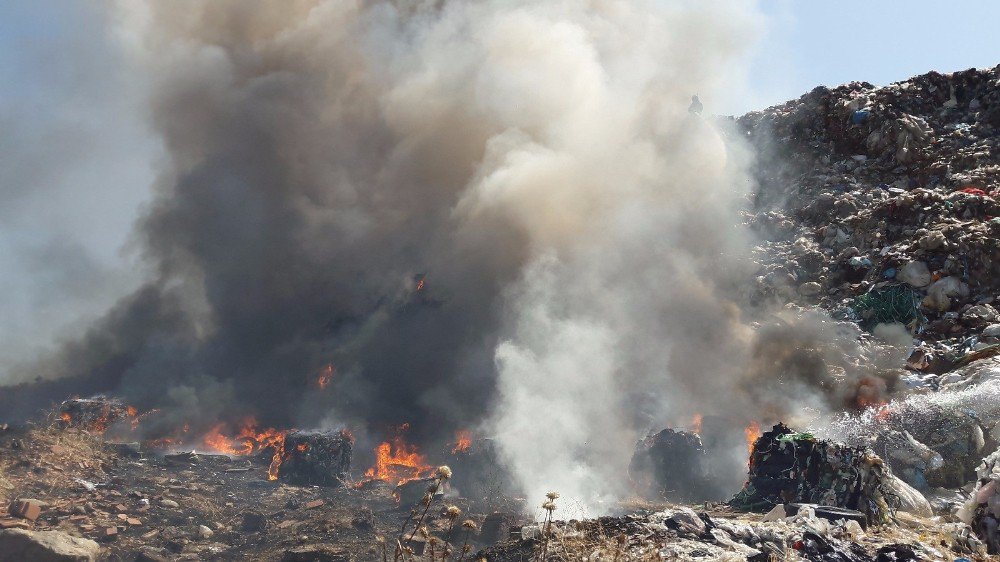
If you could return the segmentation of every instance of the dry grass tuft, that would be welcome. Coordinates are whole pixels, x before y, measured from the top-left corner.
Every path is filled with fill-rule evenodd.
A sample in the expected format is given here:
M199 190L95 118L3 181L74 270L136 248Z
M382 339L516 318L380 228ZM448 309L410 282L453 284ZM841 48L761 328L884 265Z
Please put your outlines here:
M212 496L188 495L181 498L184 502L186 508L191 508L204 515L211 520L218 520L222 517L223 511L219 504L218 499Z
M104 477L104 468L112 456L111 450L103 442L100 435L94 435L78 429L63 429L53 424L32 427L20 441L26 446L22 449L0 451L0 500L5 501L19 494L32 493L58 494L60 490L74 489L80 486L74 479L79 478L96 481ZM45 471L42 476L21 467L34 466Z
M8 497L11 491L14 487L13 483L6 477L6 463L0 463L0 504L5 504L12 498Z

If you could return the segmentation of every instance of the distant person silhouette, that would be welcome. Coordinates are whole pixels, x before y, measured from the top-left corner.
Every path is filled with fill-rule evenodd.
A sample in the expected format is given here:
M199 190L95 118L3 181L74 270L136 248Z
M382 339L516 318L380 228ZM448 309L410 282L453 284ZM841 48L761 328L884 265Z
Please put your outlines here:
M688 109L689 113L696 114L700 115L703 109L703 105L700 101L697 95L693 95L691 99L691 103Z

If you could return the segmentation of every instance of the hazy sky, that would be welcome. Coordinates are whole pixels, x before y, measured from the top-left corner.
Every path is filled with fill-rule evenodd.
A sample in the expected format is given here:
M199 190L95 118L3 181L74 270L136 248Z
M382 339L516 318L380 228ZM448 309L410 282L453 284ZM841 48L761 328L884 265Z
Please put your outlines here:
M75 0L8 0L0 3L0 312L0 368L28 350L37 350L56 335L73 333L86 317L98 314L139 278L134 253L127 250L132 223L149 195L149 185L160 154L157 141L148 134L141 111L143 82L126 73L124 60L101 12L104 2ZM949 71L1000 64L1000 36L994 31L1000 18L1000 1L791 1L761 2L765 23L761 41L747 52L753 62L741 69L747 84L715 99L705 99L707 113L740 113L799 96L819 84L834 85L855 79L884 84L930 70Z
M140 204L148 198L156 145L139 115L140 85L126 75L119 46L107 33L99 2L17 0L0 3L0 312L0 379L11 360L38 350L59 333L73 334L84 317L99 314L121 293L134 285L139 275L122 254Z
M1000 2L985 0L955 0L947 2L932 0L790 0L766 1L758 3L766 16L766 29L748 76L749 83L746 95L721 112L741 113L796 97L818 85L835 85L862 79L881 86L933 70L948 72L976 67L990 67L1000 64L1000 35L996 32L1000 14Z

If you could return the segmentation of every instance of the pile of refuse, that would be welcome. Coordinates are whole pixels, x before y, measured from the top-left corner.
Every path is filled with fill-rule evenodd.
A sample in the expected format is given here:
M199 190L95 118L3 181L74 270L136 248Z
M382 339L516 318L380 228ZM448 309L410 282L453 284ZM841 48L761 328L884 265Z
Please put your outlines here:
M640 440L630 462L628 470L630 479L644 497L654 497L676 502L690 502L703 501L705 491L711 487L712 478L709 473L711 466L700 436L693 432L668 428Z
M976 533L986 544L989 554L995 555L1000 553L1000 495L1000 449L983 460L979 468L977 484L969 499L956 514L965 523L972 526Z
M135 420L137 416L136 410L117 399L104 396L96 396L92 398L72 398L64 401L59 405L57 422L63 427L72 427L100 432L104 432L118 424Z
M945 524L934 530L924 530L905 526L865 529L855 519L821 516L822 512L810 506L801 506L785 515L785 505L780 515L770 513L764 517L721 510L695 510L689 507L677 506L653 512L581 521L555 521L550 524L534 524L521 527L510 540L477 552L475 557L493 562L510 562L538 559L538 551L548 555L540 559L578 560L702 560L766 562L772 560L804 560L826 562L879 562L954 561L956 551L977 560L985 551L975 537L961 536Z
M754 445L747 484L729 505L790 516L800 504L863 512L866 523L900 522L900 517L937 518L956 526L956 542L997 554L1000 513L1000 299L1000 68L944 73L932 72L882 87L859 81L833 88L819 87L797 99L735 119L737 126L758 152L754 173L758 186L745 219L761 240L754 253L759 267L749 301L767 309L777 302L799 315L812 309L829 318L828 323L857 326L859 349L876 349L885 324L911 342L898 369L865 356L859 365L842 365L861 380L885 381L877 393L847 396L855 411L811 436L777 425Z
M272 454L273 470L282 480L293 484L306 485L334 486L343 485L350 472L353 446L353 438L345 432L318 432L294 431L287 435L277 454L280 461L273 461L274 454L265 449L265 459L267 454Z
M888 472L881 459L869 449L818 439L812 434L793 431L780 422L759 437L753 445L750 457L748 479L744 487L730 502L733 507L753 511L767 511L784 504L810 504L841 509L833 511L837 516L857 521L861 524L882 524L890 521L893 500L886 483Z
M760 153L755 173L759 188L746 222L765 239L757 249L758 273L752 299L763 304L776 299L829 309L869 330L879 323L900 323L924 342L909 364L912 370L930 374L942 374L976 351L1000 342L1000 315L993 305L1000 289L1000 93L1000 66L945 74L934 72L882 87L859 81L833 88L819 87L798 99L738 118L737 123Z
M797 431L779 423L757 437L750 453L747 479L743 489L726 504L676 505L589 520L552 520L510 527L508 539L477 552L476 557L498 562L532 559L583 560L711 560L736 561L804 560L828 562L951 561L973 562L996 554L1000 508L1000 450L978 466L979 484L955 516L935 516L929 503L921 494L898 478L870 447L853 445ZM672 487L689 479L698 480L695 474L706 467L705 452L697 435L687 431L667 429L639 441L629 475L646 474L659 492L673 492ZM543 508L555 512L558 494L552 493Z

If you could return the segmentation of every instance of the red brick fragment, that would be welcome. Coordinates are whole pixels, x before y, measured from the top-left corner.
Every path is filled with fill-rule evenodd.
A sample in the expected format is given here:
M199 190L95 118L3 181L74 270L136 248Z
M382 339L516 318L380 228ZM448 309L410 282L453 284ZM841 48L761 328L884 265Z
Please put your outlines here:
M41 506L36 502L29 500L15 500L10 507L10 514L16 517L19 517L33 521L37 520L41 513Z

